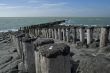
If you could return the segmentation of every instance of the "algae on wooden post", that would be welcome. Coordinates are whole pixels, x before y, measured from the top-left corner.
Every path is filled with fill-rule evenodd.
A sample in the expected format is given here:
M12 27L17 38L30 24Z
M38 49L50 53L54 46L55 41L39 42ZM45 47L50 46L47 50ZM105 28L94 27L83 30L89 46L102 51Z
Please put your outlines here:
M38 51L40 53L37 53L37 58L38 56L40 57L36 59L38 63L37 62L38 68L37 69L38 73L71 73L70 62L70 54L69 56L70 51L70 47L67 45L62 43L59 43L55 44L51 44L45 45L39 48Z

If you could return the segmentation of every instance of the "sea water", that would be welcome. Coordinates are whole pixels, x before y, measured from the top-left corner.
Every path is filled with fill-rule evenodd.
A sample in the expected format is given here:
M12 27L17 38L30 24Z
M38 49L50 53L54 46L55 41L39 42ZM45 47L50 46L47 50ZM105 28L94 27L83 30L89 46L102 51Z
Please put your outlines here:
M110 25L110 17L0 17L0 32L3 31L12 30L13 31L21 27L33 25L36 25L42 23L46 23L55 21L60 20L67 19L68 21L67 20L66 24L75 25L92 25L103 26Z

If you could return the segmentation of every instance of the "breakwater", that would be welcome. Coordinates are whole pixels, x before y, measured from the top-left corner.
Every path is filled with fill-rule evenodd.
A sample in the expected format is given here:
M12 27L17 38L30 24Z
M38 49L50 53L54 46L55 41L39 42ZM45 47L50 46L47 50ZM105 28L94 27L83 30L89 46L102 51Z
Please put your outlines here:
M107 45L107 44L109 41L109 30L110 26L104 26L98 27L94 26L88 27L90 26L73 26L69 25L71 26L61 25L55 25L56 23L53 25L49 24L51 25L49 27L48 24L44 26L35 25L27 27L23 27L22 30L26 33L30 33L28 34L32 37L36 37L51 38L56 39L68 42L70 42L70 41L75 44L75 42L76 44L78 39L81 43L84 43L88 45L92 43L94 41L100 40L98 41L100 41L100 45L99 43L100 47L108 46Z
M96 27L78 26L71 26L59 25L65 22L64 20L62 21L58 21L44 24L29 26L25 27L21 27L18 32L11 33L10 36L12 39L13 44L15 44L17 48L17 53L18 51L19 56L22 60L22 61L18 66L19 72L21 73L25 72L30 73L73 73L75 72L71 72L71 67L70 60L71 62L70 48L67 44L63 43L57 43L52 39L54 39L77 45L81 44L82 45L89 45L95 41L97 41L99 42L99 46L97 47L101 48L107 46L107 45L109 42L109 26L107 27Z

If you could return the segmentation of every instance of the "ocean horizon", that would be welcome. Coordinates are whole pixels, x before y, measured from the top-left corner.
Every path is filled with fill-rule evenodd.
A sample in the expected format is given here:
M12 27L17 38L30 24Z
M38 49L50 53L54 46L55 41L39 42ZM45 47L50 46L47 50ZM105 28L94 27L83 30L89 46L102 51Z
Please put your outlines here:
M5 32L9 30L15 31L21 27L33 25L37 25L38 24L51 22L59 20L67 19L69 20L65 23L68 25L68 24L71 25L86 25L91 26L89 25L103 26L110 25L110 17L0 17L0 32Z

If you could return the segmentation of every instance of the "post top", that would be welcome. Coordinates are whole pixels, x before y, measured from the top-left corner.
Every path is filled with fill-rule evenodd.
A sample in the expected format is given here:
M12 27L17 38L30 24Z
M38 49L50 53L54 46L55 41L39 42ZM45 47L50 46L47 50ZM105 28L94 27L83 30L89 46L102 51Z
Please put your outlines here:
M55 58L60 55L65 56L69 54L70 52L70 47L67 45L63 43L53 43L55 44L51 44L45 45L39 48L39 52L40 52L42 56L44 56L48 58Z
M38 38L30 37L29 35L25 35L27 36L23 37L23 42L31 42L36 40Z
M36 38L25 38L24 36L23 41L24 42L31 42L36 40Z
M41 46L46 44L50 44L54 43L54 40L49 38L38 38L34 43L35 46L38 47L36 46Z
M15 36L17 37L19 38L20 37L25 37L25 34L24 33L20 33Z
M95 27L85 27L88 29L93 29Z
M18 31L11 33L17 37L17 38L20 37L24 37L26 35L22 32L24 31Z

